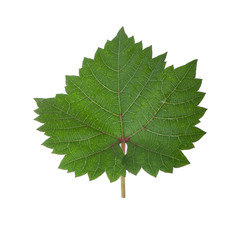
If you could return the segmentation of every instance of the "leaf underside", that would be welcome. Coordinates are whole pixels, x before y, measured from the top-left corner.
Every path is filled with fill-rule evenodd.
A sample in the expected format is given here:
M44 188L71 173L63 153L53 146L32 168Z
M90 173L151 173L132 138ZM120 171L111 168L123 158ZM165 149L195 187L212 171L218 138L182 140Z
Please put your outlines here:
M206 109L198 106L205 94L198 91L202 80L195 78L197 61L195 60L179 68L169 67L165 68L165 54L152 58L152 47L143 48L141 42L135 43L134 38L126 35L122 27L113 40L106 43L104 49L98 48L93 59L85 58L78 76L66 76L66 94L57 94L55 98L35 98L38 108L35 112L39 115L36 120L44 124L38 130L44 132L49 137L42 145L53 149L53 153L65 155L59 167L70 172L75 172L75 176L80 176L87 173L91 181L106 172L111 182L126 174L126 170L136 175L142 167L149 175L157 176L159 170L171 173L174 169L190 163L181 151L195 147L192 143L198 140L206 133L195 126L204 114ZM126 142L128 146L128 154L124 155L119 145L122 142Z

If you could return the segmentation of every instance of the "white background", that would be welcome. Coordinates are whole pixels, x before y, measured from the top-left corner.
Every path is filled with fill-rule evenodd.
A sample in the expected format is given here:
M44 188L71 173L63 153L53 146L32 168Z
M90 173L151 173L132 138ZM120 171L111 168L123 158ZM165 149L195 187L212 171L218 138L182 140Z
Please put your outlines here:
M0 97L1 121L0 214L0 240L41 240L82 239L86 240L101 239L111 240L128 239L200 240L240 239L240 187L239 126L240 84L239 63L240 49L239 25L240 19L238 1L210 1L170 1L138 1L89 1L50 1L2 0L0 4L0 56L1 92ZM188 166L175 170L173 174L159 173L156 179L142 171L136 176L128 174L126 180L127 199L120 199L120 181L111 184L105 175L90 183L87 176L77 178L73 175L57 168L63 156L51 154L51 150L40 145L47 137L35 130L41 125L33 119L37 116L33 111L36 107L33 97L53 97L57 93L64 93L65 75L77 75L82 62L83 57L93 57L97 47L103 47L107 39L112 39L123 25L129 36L135 35L136 41L143 41L144 47L152 45L154 56L168 51L167 65L180 66L194 59L198 59L197 77L204 79L201 90L207 93L201 105L208 109L199 126L208 133L196 144L196 148L184 152L191 162Z

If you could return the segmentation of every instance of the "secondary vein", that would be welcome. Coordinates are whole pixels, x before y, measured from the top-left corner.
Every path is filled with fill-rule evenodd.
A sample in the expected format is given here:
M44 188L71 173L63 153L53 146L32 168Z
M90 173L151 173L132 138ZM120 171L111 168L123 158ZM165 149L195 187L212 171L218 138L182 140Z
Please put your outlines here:
M167 99L175 92L178 87L182 82L183 81L190 70L191 69L191 65L188 70L186 72L182 78L183 79L179 79L179 78L175 72L175 74L176 78L180 81L178 83L170 93L165 99L157 110L154 114L147 122L144 126L145 127L142 127L136 131L136 132L129 136L129 138L133 137L135 135L139 132L143 130L155 117L162 108L166 103Z

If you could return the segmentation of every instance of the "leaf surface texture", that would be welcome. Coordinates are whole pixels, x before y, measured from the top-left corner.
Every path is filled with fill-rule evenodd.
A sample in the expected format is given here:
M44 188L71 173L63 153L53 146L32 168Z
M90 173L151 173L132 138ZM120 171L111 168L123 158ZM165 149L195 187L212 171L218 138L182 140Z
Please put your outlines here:
M198 91L201 85L201 79L195 78L197 61L195 60L179 68L169 67L165 68L166 53L152 59L152 47L143 48L141 42L135 44L134 37L128 37L122 27L114 39L106 43L104 49L98 48L93 59L85 58L78 76L66 76L66 94L57 94L55 98L42 99L36 98L38 109L34 111L39 115L36 120L44 124L37 130L44 132L49 137L42 145L53 149L53 153L65 155L59 167L73 173L77 176L88 174L90 180L95 179L105 172L111 182L126 174L126 170L136 175L142 168L151 175L156 176L160 170L166 172L172 172L174 168L181 167L190 163L181 150L190 149L194 147L193 143L199 140L206 133L195 126L204 114L206 109L198 106L205 94ZM126 142L128 146L128 154L124 155L119 145L122 142Z

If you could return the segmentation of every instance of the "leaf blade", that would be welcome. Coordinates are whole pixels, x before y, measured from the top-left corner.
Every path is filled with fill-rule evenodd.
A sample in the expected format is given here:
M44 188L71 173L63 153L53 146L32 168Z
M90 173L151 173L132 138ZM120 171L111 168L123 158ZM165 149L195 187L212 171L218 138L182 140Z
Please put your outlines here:
M190 149L194 147L193 143L199 140L206 133L195 126L207 110L198 106L205 94L199 91L203 80L196 78L197 59L177 68L172 66L165 68L166 52L152 59L152 47L142 48L142 42L136 43L133 37L128 37L122 27L114 39L106 43L103 49L98 48L93 59L84 58L82 67L79 71L79 76L66 76L66 94L57 94L55 98L44 99L40 98L35 98L38 108L34 111L39 115L36 120L44 124L37 129L49 137L42 145L53 149L53 153L65 155L58 168L75 173L75 177L87 174L90 180L96 179L105 172L111 182L116 181L121 176L126 176L126 170L136 175L142 168L151 175L156 177L159 171L172 173L174 168L185 166L189 163L181 150ZM125 156L118 145L122 142L128 142L128 151Z

